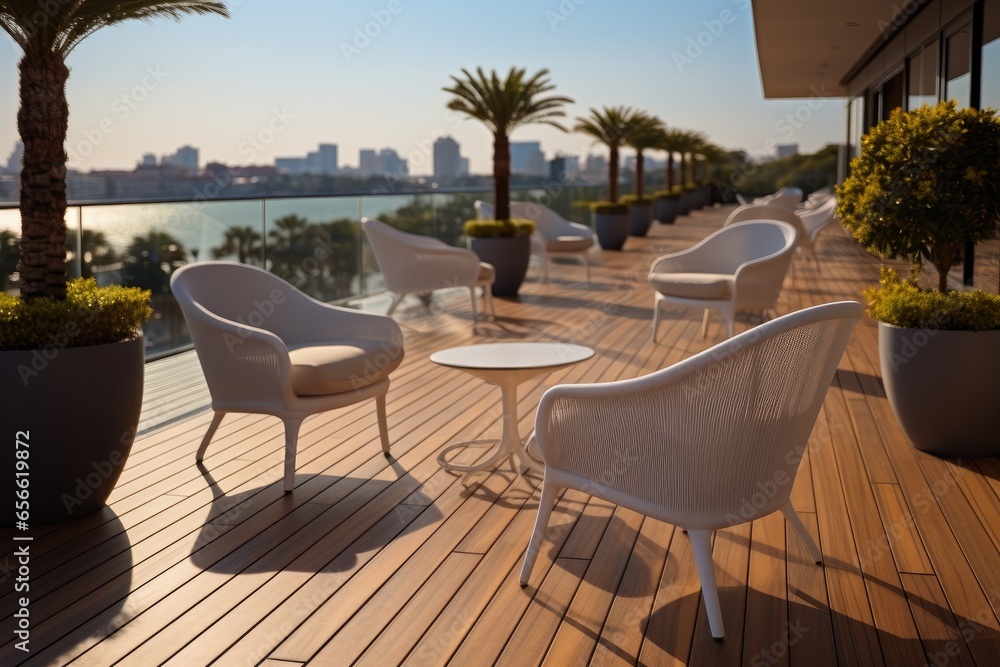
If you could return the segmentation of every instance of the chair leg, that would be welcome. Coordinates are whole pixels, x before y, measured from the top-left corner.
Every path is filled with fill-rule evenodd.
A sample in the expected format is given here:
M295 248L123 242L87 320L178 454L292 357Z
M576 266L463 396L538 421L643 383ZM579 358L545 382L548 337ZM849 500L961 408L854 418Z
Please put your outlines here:
M213 417L212 421L200 445L196 455L196 462L202 462L209 443L214 435L223 418L226 413L221 411L215 411Z
M781 509L783 514L806 549L815 564L822 565L822 553L800 519L789 500Z
M285 493L289 493L294 489L295 483L295 467L297 448L297 440L300 427L302 423L303 419L284 419L285 439L285 450L284 477L283 488Z
M543 479L542 488L536 520L532 534L525 555L520 575L520 586L525 587L528 583L531 573L541 547L542 542L555 501L557 486L548 483Z
M704 312L702 328L701 329L701 337L703 338L707 337L707 331L710 313L709 309L706 308Z
M657 334L660 316L660 299L654 296L654 314L652 336L652 342L656 344L657 338Z
M476 291L476 287L473 285L469 287L471 299L472 318L473 322L476 322L478 318L477 309L476 298L477 300Z
M387 459L390 455L390 443L388 435L386 404L386 394L383 393L376 396L376 409L381 445L383 453Z
M543 258L543 283L548 283L548 276L549 256L547 253Z
M391 315L403 299L407 293L394 293L392 302L386 314L387 316Z
M490 321L494 321L496 318L495 310L492 295L492 285L482 286L484 302L484 309L488 311Z
M720 640L724 638L724 629L715 576L711 542L712 530L695 530L691 529L688 533L694 552L706 610L709 620L712 637Z

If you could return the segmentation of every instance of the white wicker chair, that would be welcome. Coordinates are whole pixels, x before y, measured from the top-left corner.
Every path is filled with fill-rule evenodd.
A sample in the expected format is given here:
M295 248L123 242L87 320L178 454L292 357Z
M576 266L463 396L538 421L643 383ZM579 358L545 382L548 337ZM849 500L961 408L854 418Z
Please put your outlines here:
M809 240L809 244L811 248L815 249L815 240L821 230L829 224L835 219L835 212L837 204L837 197L831 196L820 204L812 208L799 211L797 213L802 221L805 234ZM816 260L815 252L813 252L813 259Z
M792 208L770 204L747 204L734 210L725 221L724 226L729 226L736 223L751 220L778 220L792 225L796 230L796 251L810 258L815 262L816 258L812 243L805 229L802 218Z
M783 187L771 195L755 199L753 203L758 204L768 204L782 206L793 209L801 203L803 198L803 192L800 188L794 187Z
M283 420L285 432L284 491L293 490L298 431L307 416L375 398L382 452L389 455L385 400L390 374L403 360L403 339L399 326L389 317L328 305L313 299L270 272L248 265L224 262L205 262L183 266L172 275L171 288L184 314L212 397L213 419L195 457L200 462L226 412L273 414Z
M706 335L710 308L718 310L726 323L729 337L734 336L736 312L751 310L773 310L789 267L796 240L796 231L790 224L777 221L756 220L737 223L716 231L688 250L659 257L651 265L648 280L656 292L654 300L653 339L655 343L662 305L669 302L685 306L705 308L702 336Z
M634 379L598 384L562 385L548 389L541 399L536 415L535 439L545 467L537 518L519 577L522 587L529 581L555 501L562 487L576 489L686 529L692 542L712 636L721 640L724 630L712 558L712 531L752 521L781 510L817 565L823 556L791 506L789 495L813 426L849 338L864 309L857 302L840 302L810 308L777 318L668 368Z
M490 287L496 278L493 265L481 262L475 253L467 249L450 246L437 239L401 231L376 219L362 218L363 229L381 270L387 290L393 294L393 300L386 314L390 316L405 296L412 293L424 293L447 288L466 287L470 290L473 320L477 319L476 287L482 288L487 311L491 319L495 315Z
M548 260L553 255L574 255L582 258L586 269L587 282L590 283L590 266L589 253L594 244L594 235L589 227L566 220L544 205L532 202L511 202L511 217L530 219L536 223L536 235L533 239L532 251L540 257L543 263L543 282L548 280Z

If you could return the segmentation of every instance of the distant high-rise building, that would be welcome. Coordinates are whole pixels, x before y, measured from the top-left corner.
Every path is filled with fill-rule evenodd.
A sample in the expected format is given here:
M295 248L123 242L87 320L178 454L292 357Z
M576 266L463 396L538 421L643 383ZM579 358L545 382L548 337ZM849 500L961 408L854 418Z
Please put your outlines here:
M379 173L384 174L390 174L400 176L408 175L408 165L405 159L400 158L396 151L390 148L386 148L381 150L378 156L378 161Z
M140 164L145 167L149 167L156 166L157 162L156 155L151 153L143 154Z
M461 163L460 148L458 143L453 138L446 136L435 141L433 148L433 169L435 178L454 178L461 175Z
M776 157L780 159L793 156L798 154L798 146L797 142L792 144L778 144L776 147Z
M275 167L281 174L296 175L301 174L305 172L305 159L303 158L285 157L287 158L275 158Z
M566 163L566 157L560 155L549 162L549 179L552 181L560 181L564 180L567 174Z
M164 156L161 161L161 165L178 167L196 173L199 169L199 153L198 149L188 145L180 148L172 155Z
M540 142L510 142L511 174L531 176L546 176L548 172L543 152L540 147Z
M378 153L373 149L361 149L359 153L359 171L369 174L373 174L378 172Z
M326 175L331 175L336 174L339 168L338 161L338 146L334 144L320 144L318 150L320 173Z
M24 150L24 146L22 142L18 141L15 146L7 161L6 171L12 174L16 174L20 172ZM4 170L0 169L1 174Z
M470 163L468 158L464 157L459 157L459 176L468 176L470 173Z

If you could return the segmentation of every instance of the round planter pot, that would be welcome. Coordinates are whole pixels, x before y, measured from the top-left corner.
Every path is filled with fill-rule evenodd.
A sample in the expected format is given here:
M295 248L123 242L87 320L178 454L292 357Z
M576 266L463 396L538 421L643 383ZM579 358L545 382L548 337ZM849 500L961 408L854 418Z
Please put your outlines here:
M692 191L684 191L678 199L678 215L688 215L694 207L694 203L695 193Z
M594 213L594 225L600 247L607 250L621 250L627 240L631 225L630 212L622 213Z
M496 273L496 278L491 291L494 296L516 296L526 274L530 258L531 242L530 237L509 237L505 238L471 238L469 247L480 257L481 261L486 262L494 266Z
M634 203L630 205L630 228L629 235L639 237L645 237L647 234L652 223L653 217L652 202L647 203Z
M24 519L29 526L75 519L103 508L121 473L131 449L139 419L143 391L144 341L141 337L133 341L78 348L25 351L0 351L0 393L5 398L6 425L12 438L0 481L0 496L11 500L0 511L0 525L11 525ZM15 500L26 503L15 508Z
M678 213L678 197L670 198L658 198L654 200L654 217L662 224L673 224Z
M1000 412L997 408L997 398L1000 394L1000 330L974 332L899 328L879 322L880 367L887 396L896 418L906 435L916 448L941 456L958 457L990 456L1000 453Z

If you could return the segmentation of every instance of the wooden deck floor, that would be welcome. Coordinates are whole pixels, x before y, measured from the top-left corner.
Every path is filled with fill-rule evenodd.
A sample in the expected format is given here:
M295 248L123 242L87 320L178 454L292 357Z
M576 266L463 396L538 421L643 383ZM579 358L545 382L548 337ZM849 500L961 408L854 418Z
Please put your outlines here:
M521 431L529 432L538 398L552 384L633 377L664 367L723 339L718 321L699 339L700 313L677 309L667 315L660 344L649 342L652 297L644 276L654 255L689 246L720 225L728 210L714 209L653 229L649 238L629 240L626 252L601 252L592 285L582 284L581 265L554 265L549 283L526 282L520 301L497 300L498 322L471 327L466 298L445 298L430 317L418 311L403 317L407 358L394 375L388 403L393 459L380 454L372 404L311 417L301 432L295 493L281 493L282 439L278 419L248 415L226 417L201 469L193 457L209 421L208 396L192 352L148 365L146 399L139 436L108 509L70 524L33 527L31 551L31 654L15 650L12 638L16 565L10 531L0 532L3 628L0 664L149 665L511 665L1000 665L1000 461L996 458L956 461L925 455L910 446L892 416L879 379L875 323L866 318L858 327L826 400L793 490L793 502L826 557L824 567L812 565L779 514L717 533L713 549L728 637L721 643L710 639L690 543L679 529L571 491L562 495L529 588L518 587L518 567L535 517L538 477L515 477L504 467L469 481L439 469L435 456L449 442L498 436L499 391L464 373L429 363L428 354L445 347L495 340L559 340L589 345L598 352L592 359L520 386ZM821 270L800 262L780 305L780 312L851 297L877 278L877 265L833 226L820 237Z

